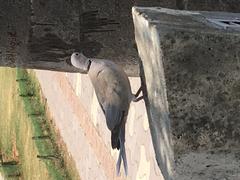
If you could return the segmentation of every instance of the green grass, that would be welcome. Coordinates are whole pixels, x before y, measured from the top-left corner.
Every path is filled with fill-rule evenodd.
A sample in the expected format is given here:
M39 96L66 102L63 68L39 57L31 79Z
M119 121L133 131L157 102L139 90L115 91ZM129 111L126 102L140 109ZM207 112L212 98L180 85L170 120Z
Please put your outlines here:
M43 180L48 179L58 180L69 179L79 179L79 176L74 166L74 163L68 158L65 163L64 151L60 149L57 143L57 136L54 129L51 124L45 110L45 105L42 99L39 84L31 70L29 74L26 70L20 69L16 69L0 68L0 86L2 87L0 90L0 99L2 100L0 104L0 111L4 112L0 117L0 154L3 154L4 162L17 162L17 165L5 165L0 168L5 177L20 175L19 179L39 179Z
M0 153L5 164L0 167L0 169L3 173L6 179L49 179L49 174L47 169L45 163L39 161L36 157L38 153L35 143L32 139L33 130L32 126L29 122L29 118L25 112L24 105L22 99L19 95L18 89L18 85L16 81L16 69L0 68L0 100L1 98L0 109L1 113L0 120ZM10 163L15 161L16 165L10 165ZM20 177L14 176L20 174Z

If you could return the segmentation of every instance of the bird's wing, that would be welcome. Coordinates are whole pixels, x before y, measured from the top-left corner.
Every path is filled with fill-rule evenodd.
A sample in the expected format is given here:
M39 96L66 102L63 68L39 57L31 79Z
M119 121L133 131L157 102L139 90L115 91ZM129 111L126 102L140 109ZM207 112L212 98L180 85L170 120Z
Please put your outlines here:
M100 93L96 93L100 105L105 115L106 120L108 128L112 131L115 128L119 126L120 126L122 117L123 110L121 108L121 104L120 106L119 101L121 101L119 95L117 91L114 91L106 90L104 94L105 94L105 96L101 96Z
M123 104L122 106L123 101L128 101L127 99L123 100L127 97L124 97L123 92L120 85L118 80L112 76L111 77L111 73L107 70L103 70L99 73L97 73L97 75L93 83L94 89L95 87L95 92L97 96L98 101L105 115L108 128L112 131L113 129L121 124L121 119L123 108Z
M108 104L105 111L105 115L108 128L112 131L113 130L117 128L121 125L122 116L123 112L120 109L113 105L109 104Z

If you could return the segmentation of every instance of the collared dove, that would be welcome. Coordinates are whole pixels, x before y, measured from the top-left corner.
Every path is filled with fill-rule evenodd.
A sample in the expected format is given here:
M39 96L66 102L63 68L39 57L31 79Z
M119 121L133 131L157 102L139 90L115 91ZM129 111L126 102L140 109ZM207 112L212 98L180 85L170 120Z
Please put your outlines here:
M127 118L129 107L131 101L139 101L143 97L137 98L141 91L141 87L135 95L132 94L129 80L126 74L119 66L112 62L107 60L97 59L89 59L82 54L76 52L71 55L71 61L72 65L80 70L84 73L88 74L94 87L97 98L101 108L105 116L108 129L111 131L111 145L113 149L117 148L120 152L116 166L118 176L120 172L121 161L123 160L124 169L126 176L128 173L128 168L126 155L125 148L125 125Z

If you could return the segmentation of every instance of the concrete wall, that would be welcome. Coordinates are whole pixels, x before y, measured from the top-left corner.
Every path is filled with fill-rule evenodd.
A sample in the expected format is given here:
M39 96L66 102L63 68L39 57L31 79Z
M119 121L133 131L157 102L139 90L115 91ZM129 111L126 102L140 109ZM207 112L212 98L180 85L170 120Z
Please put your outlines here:
M240 77L239 70L240 36L239 29L217 27L206 18L233 19L239 18L240 14L208 12L175 11L171 9L157 8L147 8L135 7L133 10L135 29L135 35L140 57L142 61L150 105L151 114L149 118L155 126L158 137L153 137L153 141L157 143L154 139L161 138L168 142L172 139L166 139L172 137L173 141L174 159L174 173L167 169L171 178L179 180L185 180L192 179L196 180L209 179L227 179L236 180L240 179L239 155L240 147L239 140L240 128L240 108L239 83ZM162 163L158 164L161 169L166 169L165 156L170 159L172 155L157 148L156 153ZM169 131L165 131L160 127L165 127L167 123L171 123L171 136ZM159 147L165 142L162 140ZM155 117L154 114L161 114ZM165 145L166 150L169 147Z
M104 116L98 103L92 86L87 75L62 73L45 71L36 71L36 73L41 85L43 93L47 99L47 102L57 129L59 129L61 135L68 149L69 153L74 159L81 178L84 180L107 179L111 180L116 179L144 179L159 180L163 179L162 175L156 162L155 155L152 143L148 121L143 101L136 103L132 103L131 106L126 126L126 148L129 170L129 176L126 178L124 174L124 170L122 167L121 172L122 176L119 178L116 177L115 165L117 160L118 154L117 150L111 150L110 139L110 133L106 126ZM135 93L141 84L139 78L130 78L132 88Z

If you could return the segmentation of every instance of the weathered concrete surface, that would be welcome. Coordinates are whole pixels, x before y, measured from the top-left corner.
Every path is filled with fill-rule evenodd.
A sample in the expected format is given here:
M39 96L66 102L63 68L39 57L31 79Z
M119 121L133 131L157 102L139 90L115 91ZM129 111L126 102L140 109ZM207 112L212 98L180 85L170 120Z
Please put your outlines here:
M96 0L87 1L85 0L81 0L80 12L85 12L93 10L98 10L101 17L106 17L110 19L114 19L119 25L115 26L114 31L109 32L105 33L83 33L82 34L80 30L81 35L97 42L101 44L101 49L99 53L93 57L108 59L112 60L117 63L123 66L125 70L129 75L134 76L138 76L139 74L138 58L139 58L136 50L136 46L134 38L134 28L132 20L131 9L134 5L145 6L161 6L171 8L175 8L175 0L131 0L127 1L119 0L106 0L102 1ZM87 56L92 56L86 50Z
M150 131L144 104L143 101L131 104L126 127L126 151L129 169L129 174L127 178L124 175L124 170L122 166L121 172L122 176L117 179L115 168L118 155L118 151L114 150L114 151L111 150L110 133L107 128L103 113L99 105L91 83L89 78L87 75L79 74L63 73L46 71L35 71L41 85L43 93L47 99L47 103L52 114L53 120L61 135L67 147L70 154L74 159L81 178L84 180L107 179L111 180L115 179L144 180L159 180L163 179L161 172L158 168L151 139ZM140 81L139 78L130 78L130 81L133 92L137 91L140 85Z
M206 11L219 11L236 12L234 13L240 12L240 1L238 0L196 0L175 0L176 2L177 9L191 10Z
M175 175L175 179L211 179L217 177L217 179L239 179L240 175L239 159L240 142L240 98L239 94L240 70L240 32L233 29L223 29L218 27L206 20L204 16L221 18L224 16L230 19L240 17L240 14L236 14L199 12L177 11L160 8L142 8L134 7L133 14L136 40L140 57L141 57L145 73L146 83L150 105L150 109L152 113L150 117L154 123L155 129L159 136L152 135L154 143L157 143L156 137L160 138L164 137L162 132L167 123L169 117L171 121L171 129L174 148L174 155L176 164ZM169 158L170 154L159 151L155 147L156 156L164 154ZM163 161L159 168L163 169L165 161ZM160 116L153 116L157 114Z
M17 2L0 0L0 43L0 65L3 66L31 68L65 71L77 71L65 62L74 49L80 48L84 42L78 41L79 23L77 7L77 3L71 3L67 1L58 0L57 2L51 1L19 1ZM96 43L95 48L100 45Z
M0 0L0 66L31 68L32 69L40 69L70 72L76 72L77 69L67 63L72 52L77 51L82 51L87 57L96 58L102 58L109 59L122 66L129 76L138 76L138 55L135 47L132 18L131 17L131 8L135 3L132 1L123 1L117 0L113 2L109 0L100 1L96 0L87 1L83 0L73 0L69 1L63 0L50 0L12 1ZM156 3L158 0L150 0L147 5L164 5L167 3Z
M20 1L10 1L0 0L0 66L18 67L40 69L70 72L76 72L76 69L68 64L69 58L72 52L76 51L80 51L92 58L97 57L102 57L109 58L122 66L130 76L138 76L138 66L136 58L137 54L133 46L124 40L121 39L120 32L115 33L119 26L124 27L125 25L123 22L119 23L112 15L108 6L101 7L107 13L98 12L97 3L90 8L86 8L86 4L78 0L73 0L69 1L61 0L37 1L38 0ZM112 35L118 39L119 41L112 41ZM103 36L104 38L109 37L106 41L101 41ZM106 3L99 2L104 6ZM129 5L129 14L131 9ZM133 38L133 30L132 35Z
M170 123L168 115L169 114L166 90L165 80L162 62L157 60L161 55L160 49L158 45L158 40L156 35L157 33L156 29L154 32L148 30L149 26L147 21L143 17L139 16L138 12L133 9L133 16L135 27L135 35L140 57L143 59L144 74L147 88L149 104L149 111L148 117L151 130L152 138L155 150L156 158L159 166L163 174L165 179L171 179L172 175L172 162L173 156L171 143L170 132ZM152 27L149 28L153 29Z
M18 67L50 70L70 72L76 72L76 69L71 66L67 63L70 55L73 51L81 51L88 57L109 59L121 65L130 76L139 76L138 56L134 39L134 30L132 21L131 10L132 6L158 6L177 9L212 10L236 12L240 11L240 0L143 0L131 0L127 1L117 0L101 0L93 0L89 1L83 0L48 0L8 1L4 0L0 0L0 66Z

